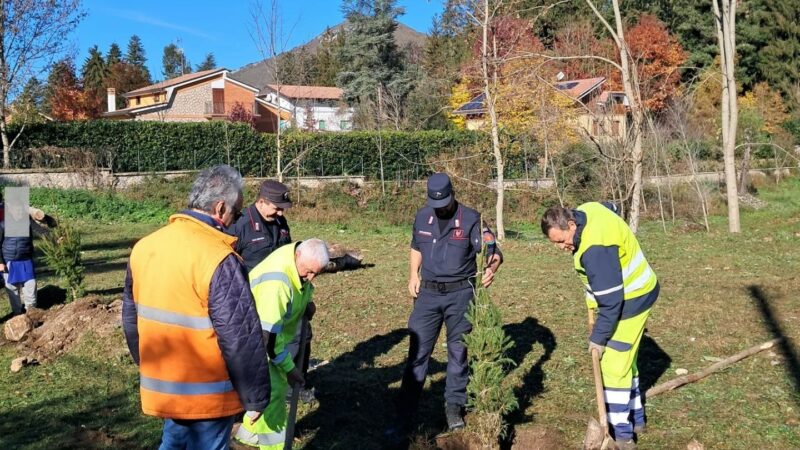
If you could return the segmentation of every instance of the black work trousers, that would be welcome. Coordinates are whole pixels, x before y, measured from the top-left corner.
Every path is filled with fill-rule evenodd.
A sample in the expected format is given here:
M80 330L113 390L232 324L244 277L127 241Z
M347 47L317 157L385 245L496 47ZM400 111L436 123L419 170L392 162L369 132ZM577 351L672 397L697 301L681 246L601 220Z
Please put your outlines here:
M445 397L446 404L466 405L466 389L468 378L467 352L463 340L463 335L471 331L471 325L465 316L474 295L473 289L469 287L458 291L443 293L421 289L409 319L410 344L408 358L402 381L400 396L400 409L402 414L412 414L416 411L420 395L423 389L428 369L429 361L443 323L446 327L448 360L447 365Z

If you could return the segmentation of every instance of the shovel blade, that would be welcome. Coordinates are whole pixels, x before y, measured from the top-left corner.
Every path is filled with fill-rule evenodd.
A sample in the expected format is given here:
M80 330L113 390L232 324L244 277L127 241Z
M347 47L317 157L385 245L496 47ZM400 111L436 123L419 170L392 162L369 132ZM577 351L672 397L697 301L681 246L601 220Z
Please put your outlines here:
M605 431L598 421L593 417L588 420L587 430L583 444L583 450L600 450L602 449L605 436Z

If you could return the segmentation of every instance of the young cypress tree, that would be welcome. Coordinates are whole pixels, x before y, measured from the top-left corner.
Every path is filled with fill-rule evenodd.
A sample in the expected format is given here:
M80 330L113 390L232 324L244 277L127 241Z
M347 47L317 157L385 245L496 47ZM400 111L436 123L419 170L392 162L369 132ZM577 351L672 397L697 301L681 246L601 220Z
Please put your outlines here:
M470 369L470 379L467 387L468 405L474 417L467 426L475 433L486 448L497 448L499 438L505 435L507 428L504 417L519 406L513 389L504 383L507 378L508 368L515 363L505 354L514 344L504 331L501 312L489 295L488 289L476 283L475 296L468 312L467 317L473 327L471 332L464 336ZM480 258L478 274L483 274L488 247L492 247L494 238L484 235L484 243Z

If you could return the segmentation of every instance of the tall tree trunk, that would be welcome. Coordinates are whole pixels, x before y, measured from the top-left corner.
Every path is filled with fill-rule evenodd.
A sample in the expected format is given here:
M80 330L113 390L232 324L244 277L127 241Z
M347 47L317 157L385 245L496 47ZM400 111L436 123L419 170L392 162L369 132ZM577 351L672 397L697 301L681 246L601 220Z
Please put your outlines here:
M496 231L497 239L504 240L505 235L503 215L504 195L504 164L499 141L499 129L493 88L496 87L497 80L496 53L496 45L493 45L492 60L492 71L490 79L489 64L488 35L491 17L490 13L489 0L484 0L484 11L482 27L482 70L485 100L490 119L492 145L496 168Z
M619 0L613 0L612 3L614 11L617 37L617 42L622 70L622 78L624 90L629 102L632 119L632 125L629 135L632 133L633 140L631 154L633 169L633 175L630 189L631 197L631 203L629 217L629 223L631 230L635 233L638 229L640 214L640 204L642 197L643 147L644 112L639 89L638 76L635 65L632 65L624 35L624 29L619 6Z
M751 147L749 144L745 146L739 177L738 194L741 196L747 194L747 190L749 183L749 166L751 151Z
M10 154L11 144L8 133L7 127L5 121L5 114L0 114L0 134L2 139L3 151L3 168L10 169Z
M736 0L712 0L714 16L721 58L722 86L722 133L726 194L728 209L729 232L736 233L741 231L740 223L735 162L735 147L738 116L737 96L734 70L735 58L735 22Z

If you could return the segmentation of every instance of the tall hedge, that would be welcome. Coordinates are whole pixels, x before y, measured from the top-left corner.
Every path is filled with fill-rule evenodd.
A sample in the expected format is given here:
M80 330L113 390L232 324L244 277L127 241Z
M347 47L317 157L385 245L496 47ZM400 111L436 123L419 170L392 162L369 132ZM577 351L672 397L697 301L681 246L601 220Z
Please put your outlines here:
M94 120L96 121L53 122L29 126L24 129L12 153L12 159L17 167L26 167L25 153L27 149L48 146L85 149L96 153L98 162L118 172L143 172L196 169L219 163L229 163L248 176L274 176L276 155L275 135L255 132L247 125L220 121L193 123ZM380 178L380 158L383 157L384 175L387 179L401 178L406 179L424 177L429 169L426 162L433 156L479 145L490 145L484 134L470 131L385 132L307 133L294 132L283 135L283 165L303 154L299 175L364 175L371 179ZM513 176L524 171L524 161L516 155L507 164L507 175ZM487 164L493 161L487 150ZM289 174L293 176L297 173L293 168Z

